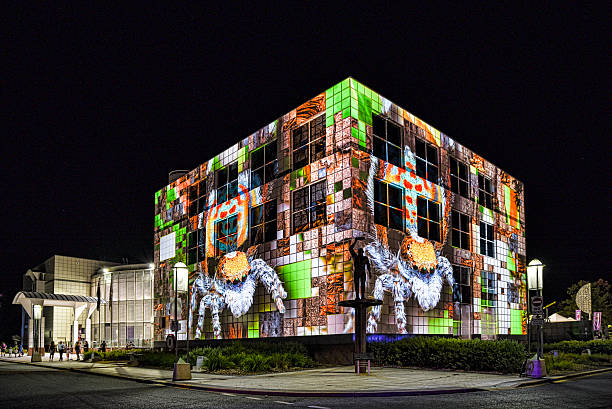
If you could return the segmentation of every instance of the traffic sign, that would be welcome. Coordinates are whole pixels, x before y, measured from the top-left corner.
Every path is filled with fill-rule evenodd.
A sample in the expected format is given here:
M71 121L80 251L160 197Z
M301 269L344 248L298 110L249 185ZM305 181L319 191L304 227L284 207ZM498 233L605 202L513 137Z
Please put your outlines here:
M544 319L541 317L536 317L531 319L531 324L535 326L542 326L544 322Z
M542 314L543 314L543 297L541 296L535 296L531 297L531 313L535 315Z

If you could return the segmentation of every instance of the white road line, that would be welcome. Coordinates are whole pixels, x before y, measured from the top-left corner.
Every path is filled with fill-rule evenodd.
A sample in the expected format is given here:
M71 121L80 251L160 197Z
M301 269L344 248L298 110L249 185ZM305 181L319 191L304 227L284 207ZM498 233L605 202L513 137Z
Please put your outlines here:
M258 397L256 397L246 396L247 399L258 400L262 400L262 398Z
M319 409L331 409L328 407L324 407L312 405L311 406L307 406L308 408Z
M280 401L273 401L276 403L288 405L292 405L295 403L290 402Z
M237 396L235 394L227 393L220 393L227 396Z

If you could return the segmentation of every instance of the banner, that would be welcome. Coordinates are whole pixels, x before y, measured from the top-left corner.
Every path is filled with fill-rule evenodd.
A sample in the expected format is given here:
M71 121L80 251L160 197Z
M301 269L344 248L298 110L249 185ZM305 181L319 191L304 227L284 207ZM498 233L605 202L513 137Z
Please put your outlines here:
M579 309L575 311L575 317L576 321L581 321L581 309L580 311Z
M601 321L602 313L600 312L594 312L593 315L593 331L601 331Z

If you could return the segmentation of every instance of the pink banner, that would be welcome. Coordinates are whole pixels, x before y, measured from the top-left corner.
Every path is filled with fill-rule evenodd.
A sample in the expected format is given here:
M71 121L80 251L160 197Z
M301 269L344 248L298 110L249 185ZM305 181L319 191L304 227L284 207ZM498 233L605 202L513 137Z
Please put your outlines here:
M593 331L601 331L601 312L594 312L593 315Z
M575 319L578 321L582 320L581 319L581 309L580 311L579 309L575 311Z

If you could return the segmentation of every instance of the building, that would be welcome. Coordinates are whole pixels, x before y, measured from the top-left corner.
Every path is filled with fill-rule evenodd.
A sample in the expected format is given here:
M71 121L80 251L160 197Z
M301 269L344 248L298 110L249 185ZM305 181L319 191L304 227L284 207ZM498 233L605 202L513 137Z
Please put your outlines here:
M98 269L91 279L91 295L96 296L99 285L100 295L106 302L99 311L94 313L92 317L92 332L94 343L104 340L108 347L123 347L130 344L136 347L152 347L153 305L153 285L152 264L134 264L132 265L121 265Z
M178 290L180 333L184 339L188 327L191 339L303 336L352 333L354 317L337 302L354 297L352 259L349 248L351 239L364 237L356 246L364 249L372 270L367 285L367 294L383 299L383 306L369 314L368 332L380 334L429 334L492 338L526 335L526 286L524 193L522 183L469 149L352 78L347 78L155 192L154 249L154 328L156 341L167 338L174 312L174 263L183 262L189 266L189 291Z
M123 347L130 343L136 346L152 346L152 264L121 265L111 262L55 255L39 265L27 271L23 278L23 290L15 296L13 303L22 305L22 330L23 344L32 349L34 338L31 323L34 305L42 306L39 341L40 346L47 346L52 341L73 344L77 340L87 340L90 346L97 346L103 339L109 347ZM100 308L98 308L98 287L100 283Z
M49 345L51 341L70 343L79 338L86 339L91 343L91 315L98 301L91 296L91 278L98 269L118 265L112 262L54 255L42 263L28 270L23 277L23 291L16 294L13 304L22 304L22 332L23 344L31 348L33 344L32 327L30 323L32 316L32 305L42 305L41 334L39 338L42 345Z

